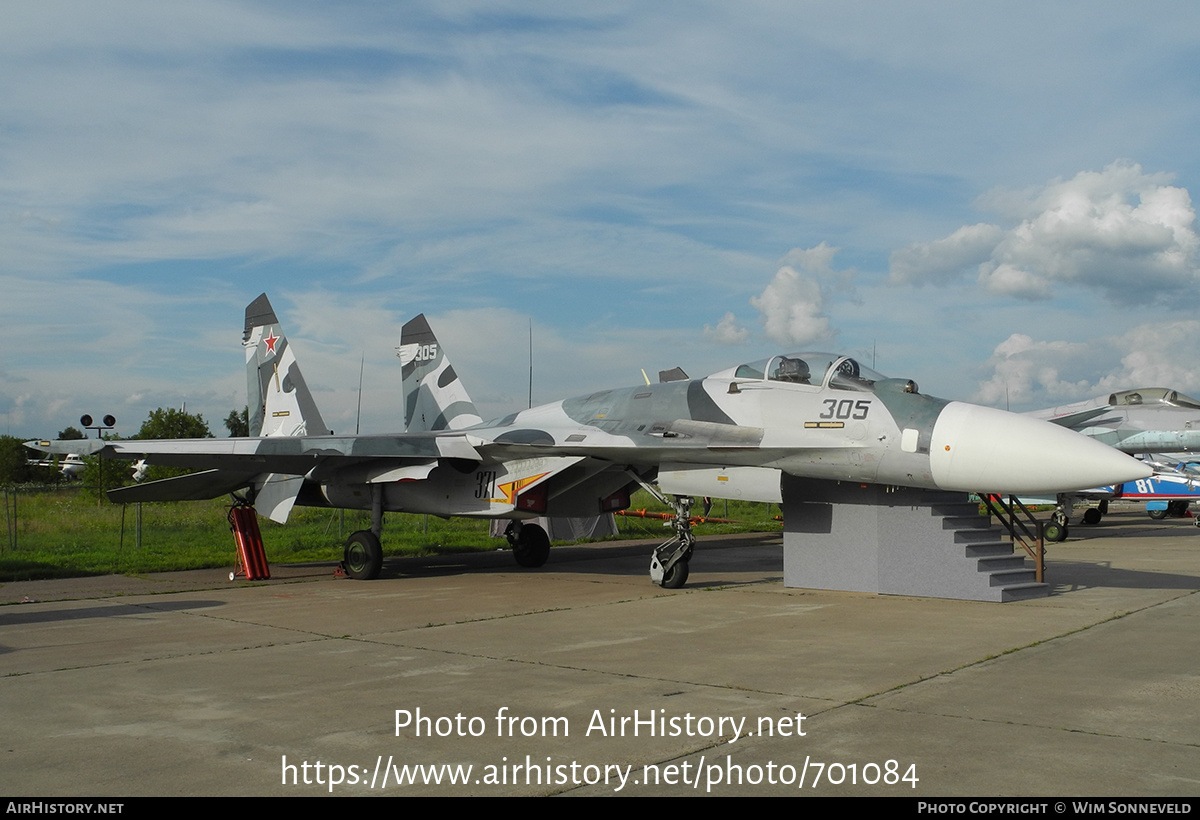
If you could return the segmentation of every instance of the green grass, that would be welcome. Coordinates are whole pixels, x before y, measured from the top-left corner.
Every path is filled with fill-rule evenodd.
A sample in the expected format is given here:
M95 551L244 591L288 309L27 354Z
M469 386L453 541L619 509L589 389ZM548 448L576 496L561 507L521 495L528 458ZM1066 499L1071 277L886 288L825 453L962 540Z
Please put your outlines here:
M136 506L98 505L94 496L72 489L22 491L16 495L15 528L12 490L7 493L7 512L1 517L15 533L16 546L12 547L12 536L0 540L0 582L6 581L116 573L132 574L214 567L232 567L235 547L226 519L226 500L142 504L141 547L136 546ZM295 508L286 526L259 517L267 560L276 564L340 560L345 539L353 531L370 528L369 514L362 511ZM458 518L446 520L431 516L391 513L386 516L382 541L385 555L416 555L491 550L506 546L504 540L488 536L489 521ZM745 502L730 502L716 501L710 515L747 522L743 524L705 524L696 526L697 534L780 530L776 506ZM669 531L660 520L617 517L621 538L667 538ZM633 499L633 509L666 510L643 491Z

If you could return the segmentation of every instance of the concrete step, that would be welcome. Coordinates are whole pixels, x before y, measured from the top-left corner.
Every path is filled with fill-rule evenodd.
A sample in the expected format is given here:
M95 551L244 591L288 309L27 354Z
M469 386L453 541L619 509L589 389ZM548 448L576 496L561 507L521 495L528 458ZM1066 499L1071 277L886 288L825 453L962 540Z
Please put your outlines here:
M978 567L980 572L996 572L1017 569L1025 569L1025 558L1021 555L1011 553L1007 555L999 555L982 557L978 559Z
M1000 528L994 526L988 518L980 516L947 516L943 518L943 529L995 530L1000 531Z
M964 555L968 558L973 558L977 559L1016 554L1012 544L1005 541L993 541L982 543L965 543Z
M1036 582L1036 571L1032 568L1021 568L1019 569L1006 569L989 573L990 587L1008 587Z
M1003 588L1001 595L1001 602L1019 601L1043 598L1049 596L1050 586L1045 583L1033 582L1013 585Z
M1011 546L1011 541L1006 540L1003 533L993 530L954 530L952 534L954 542L964 544L1007 543Z

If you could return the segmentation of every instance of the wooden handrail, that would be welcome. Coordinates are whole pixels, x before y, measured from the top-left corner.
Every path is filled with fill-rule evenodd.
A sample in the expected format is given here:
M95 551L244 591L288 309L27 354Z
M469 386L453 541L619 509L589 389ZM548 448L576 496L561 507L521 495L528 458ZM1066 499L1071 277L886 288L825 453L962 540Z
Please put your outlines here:
M1034 562L1036 582L1044 583L1044 562L1045 550L1043 528L1043 522L1035 518L1031 511L1015 496L1009 496L1007 504L1000 496L978 493L990 516L994 515L1008 532L1014 544L1019 544Z

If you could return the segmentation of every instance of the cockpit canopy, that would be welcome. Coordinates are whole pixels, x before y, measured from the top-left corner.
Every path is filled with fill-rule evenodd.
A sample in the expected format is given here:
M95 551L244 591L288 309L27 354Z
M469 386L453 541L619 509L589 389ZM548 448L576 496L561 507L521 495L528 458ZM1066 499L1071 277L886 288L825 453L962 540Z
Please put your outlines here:
M886 377L862 365L853 358L826 353L812 352L802 352L775 356L740 366L714 375L740 381L758 380L829 387L851 390L871 391L875 382L886 379Z
M1121 391L1110 395L1108 402L1110 406L1133 406L1147 404L1163 404L1171 406L1200 409L1200 401L1174 390L1166 388L1141 388L1141 389Z

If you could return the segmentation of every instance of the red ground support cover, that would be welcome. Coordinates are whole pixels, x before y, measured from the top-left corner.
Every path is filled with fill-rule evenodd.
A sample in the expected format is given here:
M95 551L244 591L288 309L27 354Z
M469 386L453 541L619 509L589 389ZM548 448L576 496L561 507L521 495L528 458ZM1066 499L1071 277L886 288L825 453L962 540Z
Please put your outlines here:
M239 575L243 575L249 580L265 580L270 578L269 566L266 559L256 513L252 507L238 506L230 509L228 518L237 548L237 564L234 571L230 575L230 580Z

